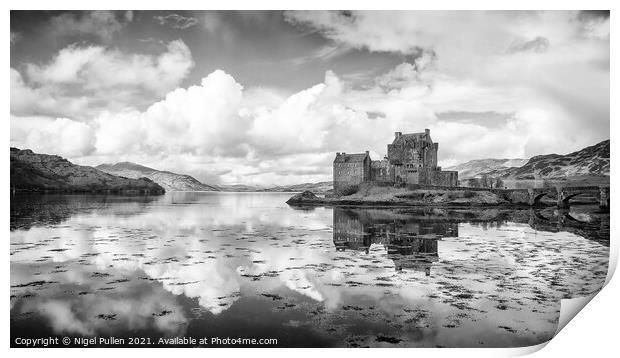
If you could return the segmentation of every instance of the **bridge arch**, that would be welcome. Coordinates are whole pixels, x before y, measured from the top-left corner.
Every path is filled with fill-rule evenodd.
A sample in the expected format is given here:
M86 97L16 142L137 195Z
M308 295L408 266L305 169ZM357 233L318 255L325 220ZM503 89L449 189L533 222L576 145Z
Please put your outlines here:
M547 192L543 192L536 195L535 196L533 200L533 205L540 205L541 203L541 199L545 196L549 194Z
M557 205L560 207L569 207L570 205L570 199L571 199L586 192L581 192L572 193L568 195L564 196L560 196L561 198L561 205ZM560 204L560 202L557 203Z

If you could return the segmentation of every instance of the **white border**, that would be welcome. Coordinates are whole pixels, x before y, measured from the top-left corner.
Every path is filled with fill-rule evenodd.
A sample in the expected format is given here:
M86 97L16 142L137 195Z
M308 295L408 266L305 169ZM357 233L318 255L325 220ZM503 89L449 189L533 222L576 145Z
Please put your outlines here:
M617 354L617 333L615 320L618 316L618 304L620 300L620 284L617 278L611 281L551 342L533 347L516 349L391 349L387 351L351 349L255 349L251 351L235 349L198 350L186 349L150 349L147 353L124 349L113 350L114 354L146 354L156 356L166 356L177 353L194 356L250 354L254 356L288 356L292 354L303 357L318 354L354 355L363 357L386 353L391 355L408 356L420 354L436 357L452 356L475 357L513 356L536 352L537 357L595 356L611 356ZM598 0L580 1L568 0L557 2L534 0L506 1L472 0L468 1L438 0L419 2L388 0L375 1L351 0L342 1L320 0L297 2L278 0L247 1L231 0L215 3L193 0L176 0L172 2L156 1L141 2L122 0L109 0L97 3L71 0L41 1L22 0L4 2L8 8L0 15L6 26L10 26L10 9L180 9L411 9L430 10L453 9L519 9L523 10L540 9L611 9L611 86L611 98L616 98L618 78L615 68L617 56L617 36L614 31L617 2ZM9 280L10 260L6 251L4 266L1 274L2 284L5 289L5 310L0 310L4 352L12 357L21 357L43 354L47 357L82 356L86 352L82 349L46 349L42 351L35 349L9 349L9 292ZM4 88L1 99L6 117L0 123L8 152L10 139L9 110L10 106L9 51L10 47L7 30L4 48ZM9 235L9 156L2 157L3 167L0 188L4 188L2 214L5 229L4 244L8 249ZM618 245L617 225L612 220L611 235L611 251L609 280L617 263ZM619 157L617 138L612 138L611 144L612 172L616 166L615 159ZM110 354L106 349L88 349L88 356L100 357ZM617 114L617 104L611 101L611 119ZM617 133L619 126L610 120L610 133ZM612 202L618 203L617 191L611 190ZM611 181L615 190L618 181L613 173ZM612 206L612 218L616 216L617 206Z

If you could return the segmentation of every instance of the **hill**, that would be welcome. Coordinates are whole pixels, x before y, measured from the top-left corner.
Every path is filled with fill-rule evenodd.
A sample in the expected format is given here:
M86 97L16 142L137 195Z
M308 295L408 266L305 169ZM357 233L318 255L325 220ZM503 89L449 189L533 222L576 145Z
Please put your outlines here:
M69 192L112 192L135 193L161 194L165 192L164 188L147 178L139 178L133 179L116 176L88 166L82 166L76 165L57 155L37 154L30 150L21 150L17 148L10 148L10 182L11 188L17 191L28 191L37 192L46 191Z
M215 186L205 184L201 182L189 175L173 173L168 171L161 171L134 163L128 162L122 162L114 164L100 164L96 168L107 173L129 178L134 178L146 177L160 185L168 191L219 191L220 189Z
M609 176L610 172L610 141L606 140L594 145L565 155L551 154L535 156L526 161L519 159L490 159L474 160L445 169L459 171L459 180L485 175L510 179L524 180L529 179L555 179L578 178Z
M487 173L506 169L510 167L519 167L527 163L529 159L494 159L491 158L487 159L481 159L473 160L453 166L444 168L446 170L454 170L459 172L459 179L467 179L476 177Z
M324 181L326 182L309 183L305 183L287 186L278 186L264 189L260 191L279 192L299 192L310 191L314 193L326 193L332 191L333 187L333 181Z
M518 179L548 179L572 177L585 176L609 176L610 172L610 141L606 140L592 146L564 155L553 154L534 156L524 166L510 168L498 171L496 175Z

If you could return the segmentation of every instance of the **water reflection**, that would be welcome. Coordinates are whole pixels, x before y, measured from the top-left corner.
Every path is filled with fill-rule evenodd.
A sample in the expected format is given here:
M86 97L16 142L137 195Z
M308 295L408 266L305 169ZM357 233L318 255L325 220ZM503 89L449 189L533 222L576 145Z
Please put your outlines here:
M534 344L547 340L555 332L561 298L576 297L598 291L606 277L609 217L578 209L568 213L544 212L534 219L536 212L491 210L315 208L311 210L293 210L284 204L288 194L173 193L160 198L137 198L77 196L48 196L40 200L29 198L11 201L11 336L40 337L49 334L128 337L215 336L279 338L279 346L514 346ZM567 213L575 220L567 219L559 231L558 222Z
M333 231L334 245L338 251L354 250L363 251L368 254L372 244L382 245L387 250L387 257L394 262L396 271L400 271L404 269L422 272L429 276L431 272L432 263L439 260L437 241L445 237L458 237L458 224L453 222L437 222L426 220L413 221L409 215L398 215L394 211L382 210L334 208L333 215Z

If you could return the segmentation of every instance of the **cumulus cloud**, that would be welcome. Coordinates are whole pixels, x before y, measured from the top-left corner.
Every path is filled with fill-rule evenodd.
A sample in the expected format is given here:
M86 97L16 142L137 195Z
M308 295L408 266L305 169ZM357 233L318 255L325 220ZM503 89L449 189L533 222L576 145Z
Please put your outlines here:
M422 81L422 76L434 69L435 61L435 55L431 52L424 52L413 61L413 63L405 62L400 64L386 73L379 76L374 81L380 86L387 89L394 88L400 88L413 85L414 83Z
M27 68L27 72L32 81L38 84L79 85L88 90L97 90L104 88L127 86L138 86L150 91L160 93L176 87L192 66L191 52L181 39L168 43L164 52L158 56L143 55L137 54L128 55L116 50L98 46L88 46L84 47L72 45L61 50L51 62L43 65L29 64Z
M94 130L87 124L66 118L58 118L54 119L42 117L19 117L11 116L11 145L17 146L23 148L28 148L42 153L55 154L71 157L88 155L94 152Z
M168 93L165 99L152 105L144 112L133 111L124 113L119 116L104 115L96 119L99 129L97 143L99 151L105 153L120 153L139 143L144 151L165 151L169 153L190 153L230 156L247 154L243 144L244 130L248 126L243 124L244 119L237 114L242 97L242 87L229 75L221 71L216 71L203 79L200 86L192 86L186 89L180 88ZM117 139L117 134L123 132L127 134ZM143 141L135 141L139 137Z
M375 109L392 117L401 113L429 118L428 113L418 111L425 107L438 112L448 111L516 113L515 119L522 125L522 138L528 138L526 148L520 147L525 155L555 151L570 151L609 137L609 13L558 11L531 12L429 11L370 11L336 12L286 12L286 19L291 23L318 31L327 38L342 45L378 52L396 52L406 55L433 54L430 58L433 65L429 70L421 71L409 60L377 79L377 83L385 90L379 93L371 91L356 94L379 107L390 102L392 110ZM492 151L481 151L467 153L477 157L494 155ZM476 125L479 131L486 131L488 127L481 121L467 125ZM421 95L424 99L425 105L408 103L404 98L419 101ZM450 132L436 133L447 138Z
M11 112L19 115L48 114L81 118L86 118L103 109L110 110L120 110L153 101L178 86L194 65L191 52L182 40L168 42L163 52L157 55L137 54L127 54L119 50L97 45L71 45L60 50L51 61L41 64L28 63L25 67L26 82L23 74L15 69L11 68Z
M170 92L165 99L152 105L143 112L133 111L115 115L107 114L97 117L97 152L104 154L119 154L133 149L150 153L185 154L223 158L247 162L257 161L260 165L247 165L247 175L261 175L277 171L284 163L277 161L284 158L307 155L302 164L288 166L286 170L292 173L298 170L309 174L319 172L324 174L324 165L319 165L309 157L317 153L325 165L330 160L323 155L344 146L352 149L374 140L376 131L385 124L378 120L370 120L364 111L355 110L344 105L341 100L345 93L344 85L338 77L330 71L326 75L325 82L277 101L278 95L264 95L267 91L245 90L231 75L219 70L202 79L200 85ZM243 171L237 163L236 169Z

